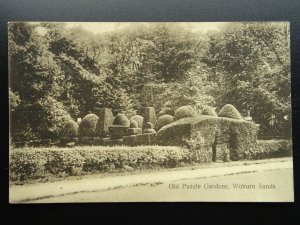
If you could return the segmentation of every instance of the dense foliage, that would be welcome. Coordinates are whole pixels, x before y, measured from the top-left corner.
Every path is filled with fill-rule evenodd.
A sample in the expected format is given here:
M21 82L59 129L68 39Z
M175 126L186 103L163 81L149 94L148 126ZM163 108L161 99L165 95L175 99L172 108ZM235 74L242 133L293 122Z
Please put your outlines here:
M77 147L73 149L65 149L51 148L39 149L35 148L21 149L15 149L10 152L10 181L16 181L43 178L51 176L57 177L75 175L91 172L119 172L128 166L137 169L167 168L179 166L183 163L188 163L191 159L190 152L186 149L175 147L143 146L144 147L127 147L123 146L115 147L101 147Z
M239 112L234 106L230 104L226 104L220 111L218 115L220 117L225 117L234 119L243 120L243 118Z
M165 114L165 115L160 116L157 121L156 124L156 130L158 130L162 128L164 126L174 121L174 117L170 115Z
M78 129L78 136L81 137L92 137L96 136L96 132L98 120L99 119L97 115L93 114L89 114L85 116L80 123Z
M184 105L190 105L200 113L207 105L219 109L226 104L234 104L244 117L250 109L253 120L261 125L261 135L286 136L290 135L290 77L289 28L287 23L229 23L214 31L207 32L195 31L178 23L134 23L124 28L109 32L91 33L79 27L69 27L63 23L10 23L8 28L9 34L9 52L11 131L13 141L24 141L42 138L59 137L66 121L83 117L101 107L111 108L114 114L124 111L127 117L131 119L141 107L152 106L159 115L167 114L174 115L175 110Z

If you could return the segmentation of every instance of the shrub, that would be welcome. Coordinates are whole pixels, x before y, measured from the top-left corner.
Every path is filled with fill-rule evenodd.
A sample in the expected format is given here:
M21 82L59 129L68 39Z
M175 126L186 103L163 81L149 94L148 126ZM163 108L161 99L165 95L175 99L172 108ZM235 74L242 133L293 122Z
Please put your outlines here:
M100 146L94 147L82 147L78 146L72 149L45 148L41 149L28 148L24 149L16 149L10 152L10 180L13 181L42 178L52 176L56 177L74 175L89 172L104 172L108 171L113 172L117 172L125 166L129 166L135 169L150 169L156 167L166 168L179 166L183 163L189 163L192 159L192 155L188 149L177 147L146 146L132 147L121 146L109 147ZM151 134L147 134L147 136L154 136Z
M170 115L163 115L159 117L156 123L156 130L158 130L162 128L164 126L173 122L174 121L174 117Z
M114 126L121 126L128 127L130 126L130 122L124 113L118 113L118 115L114 118L113 123Z
M201 133L202 132L197 132L197 133L193 138L187 139L183 139L183 141L185 141L187 146L191 151L194 155L194 159L199 162L204 163L211 162L212 160L212 154L211 147L209 146L205 146L205 140Z
M62 136L65 137L71 137L71 138L79 136L78 135L78 125L75 121L71 120L67 122L66 122L62 132Z
M229 143L230 152L232 159L242 157L246 147L250 147L251 143L255 143L257 136L257 127L252 123L246 121L227 118L214 117L210 116L202 115L201 116L195 117L184 118L167 125L160 129L157 133L157 144L160 145L183 146L187 144L182 139L189 139L194 138L199 131L203 137L205 141L205 146L211 146L215 143L216 136L219 136L219 141L223 143Z
M134 115L136 116L131 117L130 121L136 121L138 124L138 128L142 128L143 127L143 123L144 119L143 117L139 115Z
M145 129L153 129L153 124L151 122L147 122L145 125Z
M50 150L47 159L47 161L44 166L45 166L46 171L54 175L75 175L79 174L82 169L84 163L84 159L78 152L74 152L69 150L60 151L59 149L57 150Z
M208 106L207 108L206 106L202 112L202 115L206 115L213 116L217 117L218 116L214 109L213 108Z
M130 128L138 128L139 127L137 121L133 120L131 121L130 122Z
M271 158L284 157L291 156L292 154L292 148L291 141L289 140L258 140L255 144L251 146L247 152L246 150L245 158L250 159L260 159Z
M9 172L10 180L15 181L20 181L40 178L44 176L46 172L45 173L44 165L46 162L45 152L41 152L35 149L28 151L24 149L12 149L14 150L10 150L9 159Z
M111 110L112 109L106 108L100 108L98 114L98 119L99 117L96 127L96 135L100 137L104 137L110 134L109 133L108 127L111 126L114 119L113 114Z
M195 111L192 107L188 105L189 106L185 106L179 107L176 111L175 109L175 114L174 116L175 120L178 120L183 118L192 117L196 116L196 112Z
M143 107L141 111L141 115L144 117L143 126L145 126L147 122L151 122L154 125L156 122L156 113L154 108L152 107Z
M98 116L94 114L88 114L82 119L79 125L78 132L79 137L92 137L96 136L96 128L98 120Z
M243 120L243 118L236 108L232 105L230 104L226 104L220 111L218 115L220 117L225 117L239 120Z

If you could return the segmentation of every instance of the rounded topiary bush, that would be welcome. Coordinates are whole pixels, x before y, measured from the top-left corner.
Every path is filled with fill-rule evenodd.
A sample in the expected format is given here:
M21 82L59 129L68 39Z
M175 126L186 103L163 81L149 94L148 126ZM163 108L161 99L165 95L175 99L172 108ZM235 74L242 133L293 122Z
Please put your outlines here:
M130 122L130 128L138 128L138 124L137 121L133 120L131 121Z
M81 137L94 137L96 134L96 129L98 120L98 116L94 114L89 114L85 116L81 121L78 128L78 136Z
M215 108L213 108L209 106L207 106L207 108L206 106L202 112L202 115L206 115L213 116L217 117L218 116L214 109Z
M147 122L145 125L145 129L153 129L153 124L151 122Z
M130 122L124 113L118 113L118 115L114 118L113 123L114 126L121 126L128 127L130 126Z
M180 107L176 110L175 109L175 114L174 116L175 120L178 120L182 118L192 117L196 116L196 113L194 109L189 105Z
M174 113L174 109L173 111L172 109L168 107L164 107L159 111L158 115L159 117L163 115L172 115L173 117Z
M166 115L168 114L164 115L163 115L159 117L156 123L156 130L158 130L162 128L164 126L173 122L174 121L174 117L170 115Z
M232 105L230 104L226 104L220 111L218 115L220 117L224 117L236 119L241 120L243 120L243 118L236 108Z
M66 122L63 128L62 132L62 136L65 137L77 137L78 135L78 125L75 121L71 120L67 122Z
M130 121L136 121L138 124L138 128L142 128L144 119L143 117L139 115L134 115L136 116L131 117Z

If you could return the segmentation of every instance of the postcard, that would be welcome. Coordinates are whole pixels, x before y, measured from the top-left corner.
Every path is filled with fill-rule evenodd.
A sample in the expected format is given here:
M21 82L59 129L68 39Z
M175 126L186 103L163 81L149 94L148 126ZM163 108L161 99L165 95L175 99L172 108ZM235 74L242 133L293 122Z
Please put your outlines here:
M291 115L290 27L288 22L9 22L8 27L10 133L9 168L9 202L15 204L95 202L294 202Z

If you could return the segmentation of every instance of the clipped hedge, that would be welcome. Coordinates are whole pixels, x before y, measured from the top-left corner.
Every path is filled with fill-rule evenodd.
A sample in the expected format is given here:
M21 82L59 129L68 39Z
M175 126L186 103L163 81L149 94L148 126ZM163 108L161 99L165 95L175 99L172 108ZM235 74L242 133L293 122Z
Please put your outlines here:
M217 117L218 116L214 109L215 108L213 108L209 106L208 106L204 108L202 112L202 115L206 115L213 116Z
M158 130L162 128L164 126L173 122L174 121L174 117L171 115L163 115L159 117L156 123L156 130Z
M231 119L243 120L243 118L239 112L234 106L230 104L226 104L220 111L218 115L220 117L233 118Z
M78 132L78 136L81 137L92 137L96 136L96 131L98 119L99 119L97 115L93 114L88 114L82 119L79 125Z
M51 176L57 177L84 174L90 172L120 172L125 166L129 166L135 169L149 169L157 167L166 168L179 166L183 163L187 163L191 161L191 154L189 150L184 148L176 147L147 146L131 147L122 146L108 147L100 146L102 147L76 147L72 149L64 148L65 149L52 148L34 149L36 148L13 149L10 153L10 181L16 181L43 178Z
M175 110L174 119L177 120L184 118L192 117L196 116L196 113L192 106L186 105L188 106L183 106L178 108L178 109Z
M201 116L185 118L176 121L161 128L157 133L157 145L186 146L186 139L188 140L195 137L200 134L203 138L205 143L202 145L207 146L212 146L215 142L217 137L219 143L228 143L230 150L231 158L236 160L243 157L245 149L249 147L256 142L257 134L257 128L255 124L246 121L227 118L216 117L203 115L199 115Z
M156 143L156 133L145 133L137 135L125 136L123 137L124 145L131 146L151 145L155 145Z
M287 140L281 139L283 140L259 140L253 145L248 149L245 152L245 158L250 159L263 159L270 158L287 157L292 156L292 144L291 140Z

